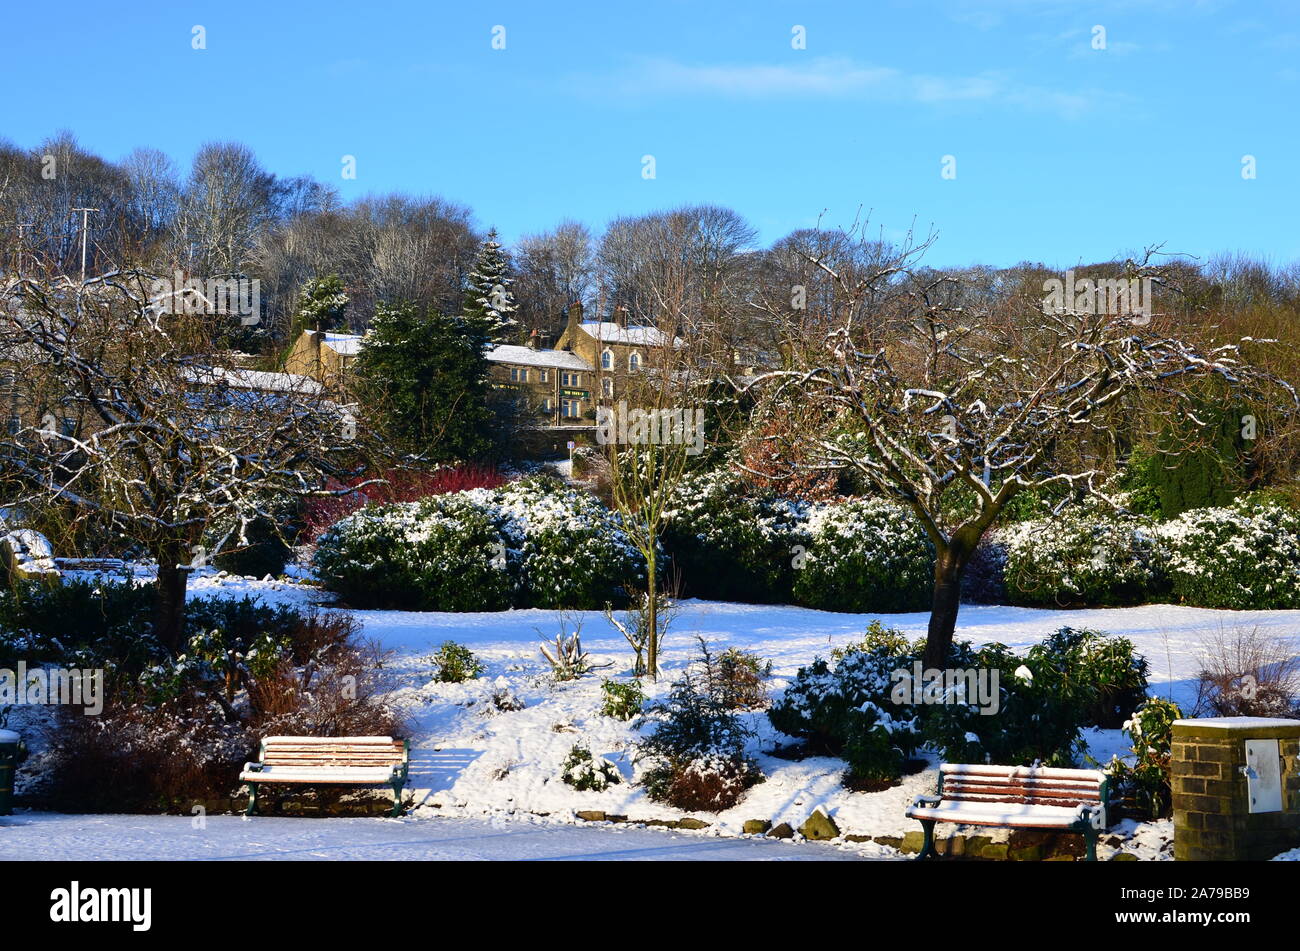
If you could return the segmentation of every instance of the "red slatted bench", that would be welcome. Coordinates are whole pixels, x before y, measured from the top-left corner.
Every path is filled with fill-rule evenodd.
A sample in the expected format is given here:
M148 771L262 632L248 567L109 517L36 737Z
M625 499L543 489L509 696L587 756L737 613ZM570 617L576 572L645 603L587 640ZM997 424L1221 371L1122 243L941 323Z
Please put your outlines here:
M393 790L394 804L391 816L398 816L401 808L401 793L407 781L409 762L409 741L386 737L308 737L276 736L262 740L259 762L245 764L239 778L249 786L250 792L246 815L255 815L258 786L265 784L322 784L364 786L388 786Z
M1096 837L1106 828L1107 776L1101 771L1042 767L942 764L936 796L918 796L905 813L923 824L925 839L918 860L934 856L934 826L940 822L1012 828L1030 828L1065 831L1084 835L1087 861L1096 861Z

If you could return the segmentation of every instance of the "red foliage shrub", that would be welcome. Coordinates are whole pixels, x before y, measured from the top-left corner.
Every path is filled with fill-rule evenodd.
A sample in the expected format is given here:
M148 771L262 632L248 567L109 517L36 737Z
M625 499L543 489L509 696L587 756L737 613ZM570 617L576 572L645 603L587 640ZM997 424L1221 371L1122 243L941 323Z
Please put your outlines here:
M334 482L326 488L342 494L312 498L304 504L303 518L305 537L313 542L326 530L340 519L372 503L382 504L417 501L426 497L477 488L494 489L507 481L492 465L463 464L431 471L391 470L375 475L357 477L345 483ZM340 492L352 488L351 492Z

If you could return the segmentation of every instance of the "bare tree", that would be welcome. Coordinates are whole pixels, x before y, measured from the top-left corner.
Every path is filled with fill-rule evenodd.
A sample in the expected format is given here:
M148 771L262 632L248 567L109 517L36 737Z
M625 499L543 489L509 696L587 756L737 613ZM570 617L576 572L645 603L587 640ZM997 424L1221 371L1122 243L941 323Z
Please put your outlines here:
M182 648L184 599L188 572L222 550L243 545L242 531L255 519L272 520L275 500L320 492L329 475L350 475L358 444L345 413L325 400L312 380L250 374L224 367L214 344L223 315L188 313L154 276L140 272L114 272L85 282L29 277L8 280L0 290L0 333L4 335L5 355L23 389L16 426L0 436L0 475L8 502L23 513L59 506L82 524L140 544L158 561L154 631L161 644L172 651ZM212 542L213 529L227 532Z
M1195 381L1212 376L1233 390L1282 409L1296 406L1293 388L1242 360L1239 344L1197 344L1159 314L1087 305L1045 306L1043 298L1013 298L996 305L969 276L922 271L917 262L928 242L901 246L851 275L824 257L808 258L836 287L836 320L825 332L784 299L768 303L770 315L783 314L798 345L794 367L765 374L754 384L769 387L769 399L787 404L795 397L809 408L811 424L800 433L809 469L854 469L872 489L907 506L927 533L937 555L925 663L938 668L947 658L957 620L962 573L981 539L1019 492L1055 486L1106 497L1101 482L1106 469L1099 454L1108 434L1120 426L1196 413ZM1161 276L1148 259L1128 263L1125 279Z

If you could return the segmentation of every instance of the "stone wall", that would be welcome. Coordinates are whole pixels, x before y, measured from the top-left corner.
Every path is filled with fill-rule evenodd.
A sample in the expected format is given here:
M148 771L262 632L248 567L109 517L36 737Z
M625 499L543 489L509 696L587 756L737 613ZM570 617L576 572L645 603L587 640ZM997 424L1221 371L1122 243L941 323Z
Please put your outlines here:
M1241 717L1175 721L1173 725L1172 764L1172 795L1175 831L1174 848L1176 860L1265 860L1300 844L1300 721ZM1280 812L1250 813L1247 780L1243 772L1246 762L1245 741L1249 739L1278 739L1281 756L1283 808Z

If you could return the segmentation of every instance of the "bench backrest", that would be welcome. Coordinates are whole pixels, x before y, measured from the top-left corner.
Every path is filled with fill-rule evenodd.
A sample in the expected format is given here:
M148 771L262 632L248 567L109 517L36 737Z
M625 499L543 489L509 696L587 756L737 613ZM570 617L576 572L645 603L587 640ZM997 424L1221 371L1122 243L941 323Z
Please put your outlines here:
M942 764L940 770L940 794L943 799L976 802L1003 802L1039 805L1076 806L1090 804L1105 805L1107 790L1107 776L1101 771L1022 766L1018 767L954 764Z
M261 763L272 766L388 766L406 763L408 756L407 741L386 737L298 737L275 736L265 738L261 745Z

